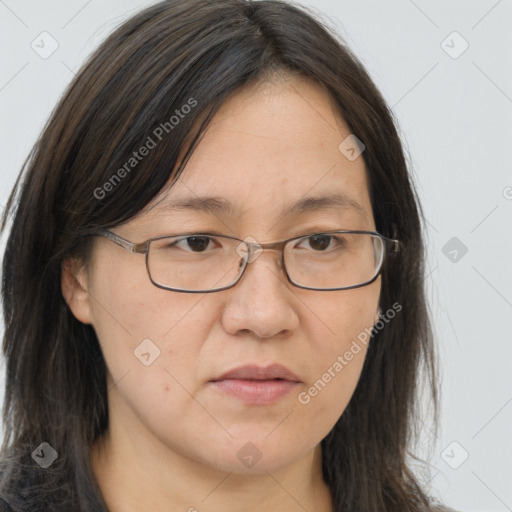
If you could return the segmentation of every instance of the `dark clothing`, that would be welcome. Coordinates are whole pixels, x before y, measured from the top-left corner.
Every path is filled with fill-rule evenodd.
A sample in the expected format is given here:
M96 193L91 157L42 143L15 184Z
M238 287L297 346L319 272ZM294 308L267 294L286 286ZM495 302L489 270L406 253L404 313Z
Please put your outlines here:
M0 497L0 512L14 512L12 508L2 499Z

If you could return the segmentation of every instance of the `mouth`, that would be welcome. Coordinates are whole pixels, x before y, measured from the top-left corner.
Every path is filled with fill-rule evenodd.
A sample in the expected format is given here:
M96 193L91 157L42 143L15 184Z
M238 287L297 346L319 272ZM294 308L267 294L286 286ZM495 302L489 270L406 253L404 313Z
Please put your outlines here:
M301 383L300 379L286 367L276 364L265 367L251 365L239 367L229 371L209 382L218 391L238 399L250 405L269 405L277 402L286 396Z
M257 405L269 405L274 403L283 398L299 385L300 383L281 379L261 380L228 379L219 381L212 381L212 385L218 390L229 395L239 399L248 404Z

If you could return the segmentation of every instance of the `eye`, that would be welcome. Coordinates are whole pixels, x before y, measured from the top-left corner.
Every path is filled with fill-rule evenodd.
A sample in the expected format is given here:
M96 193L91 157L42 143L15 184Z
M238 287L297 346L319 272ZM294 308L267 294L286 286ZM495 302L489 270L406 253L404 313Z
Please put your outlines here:
M302 239L298 246L308 242L310 248L317 252L326 252L326 249L333 249L337 246L341 246L344 242L344 238L334 236L326 234L314 234L316 235L309 236Z
M189 250L192 252L205 252L210 246L214 244L214 238L207 236L189 236L180 239L176 241L169 245L169 247L178 247L185 250Z

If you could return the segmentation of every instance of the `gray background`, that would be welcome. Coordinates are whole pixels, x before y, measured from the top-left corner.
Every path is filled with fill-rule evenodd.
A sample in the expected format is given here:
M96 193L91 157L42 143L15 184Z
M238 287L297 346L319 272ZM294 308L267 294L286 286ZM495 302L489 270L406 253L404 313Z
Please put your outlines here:
M512 103L512 0L459 1L391 0L386 2L346 0L319 0L300 2L311 7L338 30L368 70L395 113L427 219L429 300L437 335L443 380L441 433L434 440L427 413L423 417L422 445L432 447L431 473L422 478L443 501L461 511L512 511L512 384L511 369L512 269L512 173L511 169ZM0 46L2 50L0 78L0 133L1 147L0 202L3 208L18 171L58 98L88 54L123 20L151 2L139 0L39 0L0 0ZM48 32L59 46L53 54L44 59L30 47L32 43L40 53L51 50L52 40L41 32ZM3 379L3 360L0 370Z

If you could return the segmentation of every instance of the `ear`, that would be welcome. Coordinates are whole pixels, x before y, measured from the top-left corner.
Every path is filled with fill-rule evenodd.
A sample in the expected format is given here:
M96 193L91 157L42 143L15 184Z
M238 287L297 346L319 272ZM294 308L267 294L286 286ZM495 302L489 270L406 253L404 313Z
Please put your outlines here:
M85 324L92 324L92 319L90 303L90 296L87 287L87 272L84 264L76 258L70 258L63 261L61 267L61 288L64 299L74 316L81 322Z

